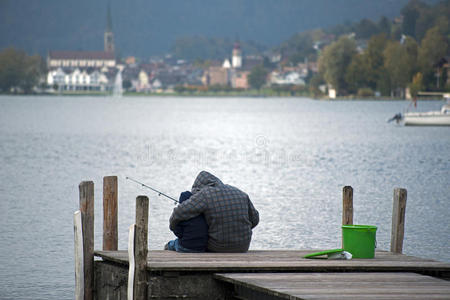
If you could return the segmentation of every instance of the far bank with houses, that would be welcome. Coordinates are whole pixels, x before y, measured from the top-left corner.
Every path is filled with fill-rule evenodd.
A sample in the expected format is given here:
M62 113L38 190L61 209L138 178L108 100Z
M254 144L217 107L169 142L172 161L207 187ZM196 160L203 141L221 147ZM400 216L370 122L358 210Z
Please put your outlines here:
M226 87L239 90L246 90L250 88L248 77L253 68L264 63L264 58L260 56L244 56L240 42L236 41L229 57L224 57L222 61L217 60L208 61L208 65L199 67L184 60L176 59L170 55L137 64L135 57L120 59L116 56L110 10L108 6L106 29L104 35L104 51L89 51L55 50L49 51L46 59L48 72L46 77L46 81L49 92L112 92L117 81L117 76L120 71L124 87L126 91L142 93L158 93L173 92L176 86L207 88L212 86L221 87ZM313 62L306 62L297 66L275 67L267 74L266 85L305 85L306 77L318 71L317 64ZM274 66L279 66L281 61L281 54L275 53L269 56L270 63Z
M119 84L126 92L149 93L171 93L181 88L198 91L217 90L248 90L252 87L249 82L249 76L256 67L263 65L268 72L263 85L273 88L285 88L304 89L309 79L319 72L317 62L305 60L296 64L289 63L282 53L270 52L260 55L244 55L245 51L237 39L234 44L229 57L225 57L221 60L209 60L202 64L195 64L169 55L140 62L134 57L119 58L115 48L110 10L108 6L107 17L107 24L104 36L104 51L93 51L53 50L48 52L47 59L47 66L48 72L46 78L47 92L54 93L77 92L94 92L107 93L112 92ZM437 73L446 74L447 84L450 85L450 56L445 56L436 65ZM313 47L319 54L324 47L336 41L336 36L329 34L323 37L321 41L316 41ZM321 93L328 94L329 99L339 96L337 91L333 86L322 83L318 87ZM368 45L358 40L357 47L358 53L363 53ZM407 96L409 91L404 88L397 94ZM355 39L354 34L349 34L349 39ZM375 97L380 92L374 91Z

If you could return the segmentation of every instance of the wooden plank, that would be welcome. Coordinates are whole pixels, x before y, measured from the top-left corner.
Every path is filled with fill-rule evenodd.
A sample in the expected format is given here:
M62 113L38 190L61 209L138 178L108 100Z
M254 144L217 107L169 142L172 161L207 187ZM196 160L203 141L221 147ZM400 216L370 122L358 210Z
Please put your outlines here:
M79 197L80 195L79 203L82 220L83 244L84 274L84 300L93 300L94 266L94 183L91 181L85 181L80 183L79 188Z
M118 183L117 176L107 176L103 178L103 250L112 251L118 250Z
M135 239L136 225L134 224L129 227L129 236L128 249L129 269L128 278L127 295L127 299L130 300L134 300L134 293L135 271L135 266L136 268L135 259Z
M396 253L402 253L404 234L405 218L405 214L407 197L407 193L406 189L396 188L395 190L394 188L393 207L392 221L391 240L391 252Z
M83 245L82 224L82 220L81 213L79 210L74 213L73 219L74 217L74 241L75 263L75 300L84 300L84 276L83 261L84 263L83 256Z
M302 273L300 277L294 275L298 273L276 273L276 276L271 276L275 273L257 273L256 278L254 273L231 273L219 274L231 279L232 280L244 280L247 282L266 280L268 285L277 286L281 284L284 286L289 286L290 284L300 282L315 283L319 285L333 284L338 282L343 285L349 285L356 281L363 285L363 284L368 283L376 285L384 284L389 285L397 285L398 283L415 285L418 286L431 282L436 285L446 285L449 283L436 278L430 277L426 281L415 273L386 273L381 272L377 273ZM398 274L410 274L410 276L403 276L399 277ZM233 277L231 274L237 275Z
M136 199L136 222L135 245L135 251L134 251L136 266L135 270L134 293L134 299L138 300L142 300L147 299L147 274L148 242L148 217L149 201L147 196L138 196Z
M374 299L402 299L427 298L431 295L438 299L450 295L450 282L422 275L410 273L325 273L321 274L307 273L291 273L287 274L281 273L234 273L230 274L215 274L214 278L270 295L275 295L290 299L345 299L349 298Z
M343 293L338 295L314 295L302 294L300 298L293 296L287 299L293 300L297 299L308 300L364 300L425 300L423 299L430 300L449 300L448 295L427 295L425 298L424 295L395 295L395 298L393 298L393 295L366 295L368 294L360 295L355 295Z
M324 280L313 281L313 282L302 279L298 280L295 277L288 280L279 281L276 276L272 276L272 275L277 273L270 273L272 278L268 278L266 283L260 279L246 279L245 282L256 285L263 282L265 288L275 289L277 290L296 289L300 285L306 285L311 289L322 289L331 288L336 291L343 289L345 292L345 289L354 288L356 284L358 289L363 289L367 290L372 289L387 289L394 290L399 288L399 286L403 289L407 289L409 293L415 289L425 289L432 286L434 290L442 289L446 291L449 291L448 283L444 282L443 283L431 284L428 282L421 282L417 281L409 282L394 282L390 281L376 282L362 282L357 279L349 282L338 279L334 281ZM341 278L346 278L344 274Z
M151 271L207 271L212 272L245 271L251 270L256 271L313 271L317 272L340 271L397 271L420 272L427 271L450 272L450 263L441 262L404 255L396 255L389 252L377 251L374 259L331 260L307 259L302 258L305 254L320 251L321 250L299 250L285 251L271 250L263 251L257 250L244 253L179 253L172 251L155 250L148 253L147 264L147 269ZM128 256L126 251L96 251L96 254L106 260L128 265Z

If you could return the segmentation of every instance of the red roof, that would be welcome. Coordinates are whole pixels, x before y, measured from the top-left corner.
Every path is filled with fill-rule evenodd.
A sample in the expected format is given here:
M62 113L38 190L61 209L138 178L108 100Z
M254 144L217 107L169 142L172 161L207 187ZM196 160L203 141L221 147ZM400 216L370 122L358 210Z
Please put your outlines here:
M103 60L115 60L115 56L113 52L95 51L49 51L49 58L52 59L78 59Z

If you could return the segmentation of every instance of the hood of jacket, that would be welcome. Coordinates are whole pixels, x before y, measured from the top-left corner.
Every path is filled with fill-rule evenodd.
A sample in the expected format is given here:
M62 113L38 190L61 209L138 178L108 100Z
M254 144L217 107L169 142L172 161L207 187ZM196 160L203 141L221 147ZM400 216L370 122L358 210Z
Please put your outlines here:
M198 192L202 189L206 187L214 187L223 184L221 180L207 171L201 171L196 178L192 187L192 194L194 194Z

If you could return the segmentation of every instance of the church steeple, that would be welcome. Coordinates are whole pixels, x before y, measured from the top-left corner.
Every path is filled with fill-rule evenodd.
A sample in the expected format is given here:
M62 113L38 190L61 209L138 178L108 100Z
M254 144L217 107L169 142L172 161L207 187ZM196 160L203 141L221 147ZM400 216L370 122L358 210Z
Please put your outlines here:
M112 19L111 14L110 3L108 0L107 13L107 18L106 29L104 35L104 51L107 52L114 52L115 49L114 44L114 36L112 30Z
M239 40L239 38L237 38L232 52L232 67L235 68L241 68L242 66L242 52Z

